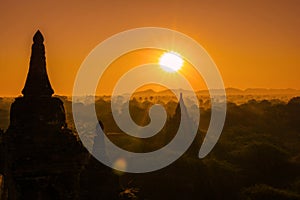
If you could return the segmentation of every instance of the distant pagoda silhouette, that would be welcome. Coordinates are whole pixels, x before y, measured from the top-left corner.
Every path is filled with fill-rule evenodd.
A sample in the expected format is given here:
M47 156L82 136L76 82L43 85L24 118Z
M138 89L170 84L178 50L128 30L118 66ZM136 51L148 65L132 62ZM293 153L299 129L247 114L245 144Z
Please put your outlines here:
M37 31L33 38L32 51L29 70L24 88L22 92L24 96L16 98L11 106L10 117L10 125L6 133L4 133L4 181L6 193L3 198L12 200L21 199L79 199L79 179L85 160L87 154L81 143L73 133L67 127L64 107L62 101L58 98L51 96L54 92L49 81L46 69L45 49L43 43L44 39L40 31Z
M167 139L166 137L165 141L167 142L170 141L170 138L174 138L177 133L179 126L182 126L182 131L184 132L184 136L185 138L182 138L183 140L187 138L185 137L195 138L192 144L189 148L185 153L187 155L198 158L198 152L201 146L202 142L203 141L202 136L198 129L196 135L192 134L194 129L199 127L195 127L195 123L191 117L192 116L189 116L187 108L184 102L183 95L184 94L180 93L180 97L173 116L168 120L167 125L168 134L166 134Z
M176 108L174 116L172 116L171 121L172 121L171 124L172 124L171 127L174 123L177 124L182 124L183 130L186 134L187 135L191 134L192 122L192 121L188 113L187 108L184 102L182 93L180 93L180 97Z

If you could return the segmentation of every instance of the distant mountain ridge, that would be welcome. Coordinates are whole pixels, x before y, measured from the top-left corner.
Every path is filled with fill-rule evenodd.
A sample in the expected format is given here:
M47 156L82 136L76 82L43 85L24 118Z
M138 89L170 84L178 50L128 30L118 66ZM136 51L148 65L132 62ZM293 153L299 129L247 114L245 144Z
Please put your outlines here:
M230 88L225 88L226 94L229 95L300 95L300 89L295 89L289 88L283 89L261 88L249 88L242 90L243 89L234 88L228 87ZM133 96L155 96L172 95L172 90L169 90L155 91L151 89L147 89L147 90L135 92ZM179 95L181 93L188 95L192 93L193 93L193 91L182 89L173 89L174 92ZM2 96L1 98L0 96L0 101L2 100L7 101L9 98L9 101L13 101L17 96L16 97L10 96ZM207 95L209 94L208 90L199 90L195 92L198 95ZM71 100L72 96L70 95L62 95L56 94L55 96L59 97L63 97L68 99ZM123 93L125 94L118 94L116 95L125 96L132 96L132 94L128 93ZM217 93L220 92L221 94L221 89L213 89L211 90ZM104 96L109 97L110 95L105 94L107 95L95 95L99 97ZM94 95L84 95L85 99L87 97L91 97Z
M259 88L248 88L244 90L235 88L226 88L225 90L227 95L286 95L284 94L292 95L300 95L300 90L288 88L286 89L279 89ZM172 90L155 91L151 89L148 89L144 91L139 91L134 93L133 96L148 96L167 95L172 95ZM177 94L182 93L186 95L193 93L193 91L181 89L174 89L173 91ZM198 95L208 95L210 91L206 90L200 90L195 92ZM212 91L216 93L216 94L221 93L222 89L212 89ZM131 94L127 94L125 95L129 95Z

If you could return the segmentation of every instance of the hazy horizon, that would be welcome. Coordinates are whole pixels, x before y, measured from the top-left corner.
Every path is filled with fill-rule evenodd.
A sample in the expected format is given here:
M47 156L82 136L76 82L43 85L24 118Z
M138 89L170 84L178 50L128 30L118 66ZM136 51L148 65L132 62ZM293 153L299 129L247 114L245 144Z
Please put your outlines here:
M286 92L284 93L277 93L280 94L290 93L288 92L296 93L300 92L300 89L292 88L252 88L250 87L242 89L241 88L231 87L226 87L225 89L227 93L229 89L230 90L234 90L236 92L253 92L257 93L258 91L256 90L261 90L275 92L275 91L282 92ZM162 92L166 92L168 89L148 88L148 87L142 90L139 89L134 92L136 93L143 92L151 90L156 93ZM20 89L20 93L16 95L0 95L0 97L15 97L24 96L21 94L21 90ZM59 94L54 91L54 96L66 96L70 97L73 95L71 94ZM183 91L192 92L192 90L185 89L179 88L172 88L172 90L178 91L182 90ZM105 93L96 93L95 96L111 96L111 94ZM128 92L120 93L116 93L116 95L126 95L131 94L129 91ZM195 92L205 92L209 90L207 89L200 89ZM91 94L84 94L80 96L94 96ZM221 90L216 88L214 89L211 90ZM260 93L263 95L266 93Z

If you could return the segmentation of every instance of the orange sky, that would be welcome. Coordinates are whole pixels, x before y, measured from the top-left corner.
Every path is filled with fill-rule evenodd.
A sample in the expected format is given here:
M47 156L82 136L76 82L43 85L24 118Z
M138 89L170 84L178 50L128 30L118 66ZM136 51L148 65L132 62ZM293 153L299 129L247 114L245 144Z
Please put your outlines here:
M250 87L285 88L293 88L300 89L300 36L300 2L296 0L285 1L257 0L242 1L238 0L221 1L181 0L154 0L150 1L132 0L105 1L101 0L43 1L1 1L0 12L1 19L0 24L0 95L18 96L23 88L28 68L33 34L40 28L45 38L48 75L56 94L71 94L75 76L81 63L90 51L100 42L112 35L128 29L147 26L153 26L164 27L180 31L190 36L199 42L209 53L219 68L226 87L235 87L243 89Z
M140 50L132 51L122 56L121 56L112 63L110 65L103 74L99 82L97 90L97 94L103 94L107 95L112 94L114 88L117 84L118 80L127 72L137 66L140 66L146 63L159 63L159 58L163 55L164 51L155 49L144 49ZM207 88L204 81L201 76L193 66L185 60L182 67L177 71L181 74L190 82L191 86L194 91L202 90ZM175 74L167 72L160 67L159 66L159 70L152 70L156 73L160 73L160 77L164 79L168 79L168 82L173 82L173 87L185 89L184 87L185 83L179 80L171 81L169 79L173 80L176 76ZM166 90L166 87L163 87L159 84L146 84L145 87L141 86L138 91L149 89L157 91L162 90ZM144 79L145 74L142 74L138 77L133 75L129 76L131 80L134 79L134 82L140 82L140 80ZM122 87L122 93L127 93L128 85ZM134 84L135 88L139 86ZM154 68L158 66L153 65ZM121 92L115 92L118 94Z

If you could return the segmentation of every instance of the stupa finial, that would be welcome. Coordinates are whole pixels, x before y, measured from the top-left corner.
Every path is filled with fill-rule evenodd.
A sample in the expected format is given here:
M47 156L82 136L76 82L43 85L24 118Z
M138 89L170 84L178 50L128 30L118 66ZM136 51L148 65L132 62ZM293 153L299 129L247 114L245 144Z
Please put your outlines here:
M39 31L41 30L37 30L37 31L34 36L33 38L33 42L36 43L40 43L41 45L44 41L44 38L41 32Z

